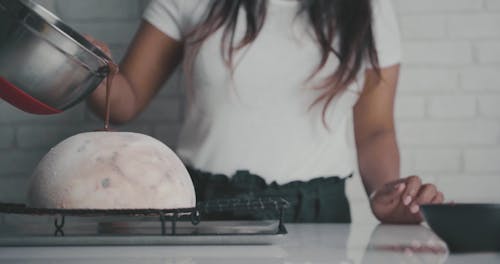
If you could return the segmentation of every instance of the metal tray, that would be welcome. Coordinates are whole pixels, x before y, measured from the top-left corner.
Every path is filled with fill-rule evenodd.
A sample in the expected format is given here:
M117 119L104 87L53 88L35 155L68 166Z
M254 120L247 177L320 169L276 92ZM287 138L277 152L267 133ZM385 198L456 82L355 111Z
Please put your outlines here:
M54 236L53 232L46 230L51 230L49 224L25 224L19 225L7 224L0 226L0 246L80 246L145 245L215 245L219 244L230 245L251 245L274 244L283 238L287 232L286 228L277 220L267 220L263 221L205 221L193 226L191 222L177 222L176 234L159 235L159 222L139 222L135 223L111 222L106 223L84 222L65 225L65 236Z
M32 208L18 204L0 204L0 216L4 215L5 221L0 224L0 246L72 246L133 245L183 245L216 244L273 244L287 233L283 223L283 211L288 205L287 200L270 198L259 198L257 199L235 199L215 200L198 203L196 208L174 209L117 209L106 210L84 209L54 209ZM267 220L242 220L200 221L205 214L216 212L242 212L249 213L262 211L271 212L274 217Z

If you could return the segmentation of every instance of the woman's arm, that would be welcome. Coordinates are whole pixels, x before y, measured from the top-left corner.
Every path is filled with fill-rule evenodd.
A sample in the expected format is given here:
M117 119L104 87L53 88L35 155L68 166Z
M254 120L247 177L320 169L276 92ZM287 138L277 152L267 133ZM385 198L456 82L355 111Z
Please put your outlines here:
M394 112L394 102L399 72L399 65L388 68L381 69L379 77L374 70L366 70L364 89L354 109L354 116L355 136L358 153L359 166L365 188L369 194L378 189L385 183L391 181L399 179L400 175L399 152L396 140L393 114Z
M132 119L142 111L179 63L182 58L182 43L171 38L166 35L147 22L143 21L132 42L123 60L120 64L120 72L114 77L111 95L111 107L110 118L113 123L123 123ZM104 81L89 98L88 102L94 112L104 118L105 113L105 97L106 89ZM107 46L103 43L90 39L93 43L106 50Z
M394 103L399 73L399 64L391 67L381 69L379 77L374 70L367 70L364 89L354 109L354 126L360 173L366 191L369 195L372 209L376 217L382 222L399 223L418 223L422 221L418 206L425 203L437 203L443 201L443 195L431 184L422 184L420 178L414 175L400 180L400 160L394 124Z

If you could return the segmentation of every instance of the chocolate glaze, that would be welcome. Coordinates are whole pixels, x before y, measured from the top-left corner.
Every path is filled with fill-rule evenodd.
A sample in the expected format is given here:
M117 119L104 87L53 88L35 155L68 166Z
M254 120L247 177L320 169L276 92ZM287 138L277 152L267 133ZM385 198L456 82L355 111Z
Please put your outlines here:
M111 61L107 61L107 65L109 69L109 72L106 81L106 87L105 108L105 120L104 127L103 131L111 131L110 126L109 128L110 114L110 107L111 101L110 99L113 80L116 74L119 70L118 65L114 63Z

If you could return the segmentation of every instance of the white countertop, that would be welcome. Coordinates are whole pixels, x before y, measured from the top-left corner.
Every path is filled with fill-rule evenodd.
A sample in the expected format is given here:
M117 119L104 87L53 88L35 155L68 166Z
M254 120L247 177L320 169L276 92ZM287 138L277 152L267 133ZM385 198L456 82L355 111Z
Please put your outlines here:
M477 264L484 263L500 263L500 253L454 254L449 254L445 246L433 233L423 226L378 226L335 224L286 224L289 234L282 240L273 245L261 246L153 246L101 247L0 247L0 263L76 263L160 263L164 264L225 263L336 263L342 264L355 263L371 264L386 263L469 263Z

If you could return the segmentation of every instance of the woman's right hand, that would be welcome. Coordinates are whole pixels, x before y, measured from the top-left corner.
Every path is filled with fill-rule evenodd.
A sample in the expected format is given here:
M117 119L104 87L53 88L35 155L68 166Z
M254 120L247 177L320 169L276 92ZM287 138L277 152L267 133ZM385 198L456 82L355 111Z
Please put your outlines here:
M112 55L108 45L105 43L101 41L96 39L93 37L89 35L84 35L85 38L91 43L98 48L103 52L111 59L112 59Z
M440 204L444 202L444 197L443 193L439 191L435 185L427 183L423 184L421 178L417 176L408 177L393 181L386 184L382 187L374 192L370 196L370 204L375 215L382 223L397 224L420 224L424 219L419 206L426 204Z
M94 91L90 96L90 100L95 101L100 101L105 100L106 92L106 84L107 78L105 78ZM105 43L89 35L84 35L85 38L92 44L98 48L111 59L112 59L112 55L109 46Z

